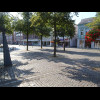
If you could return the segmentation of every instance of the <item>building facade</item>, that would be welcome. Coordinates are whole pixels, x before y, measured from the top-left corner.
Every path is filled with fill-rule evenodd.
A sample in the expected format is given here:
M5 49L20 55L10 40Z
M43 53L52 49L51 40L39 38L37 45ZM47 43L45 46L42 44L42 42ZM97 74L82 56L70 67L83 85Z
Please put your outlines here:
M6 34L7 43L10 44L14 43L13 42L12 37L12 35L10 35ZM3 44L3 40L2 33L0 33L0 44Z
M16 32L14 31L12 35L7 35L6 33L6 36L8 44L25 45L27 44L27 36L24 34L20 32ZM40 36L38 36L34 34L30 34L28 38L28 44L32 46L40 46L41 44ZM53 46L54 44L54 37L52 32L51 32L49 37L43 37L42 40L43 46ZM76 30L76 32L74 37L71 39L67 38L69 37L64 37L65 41L65 44L66 46L75 47L77 43L76 39L77 41L77 33L76 35L77 31L77 27ZM63 46L63 37L61 37L57 36L57 40L59 37L60 42L59 43L59 47L60 45ZM0 44L2 41L2 34L0 34ZM58 43L57 44L58 46Z
M22 45L26 45L27 43L27 36L25 34L18 32L14 32L14 33L10 35L6 34L6 37L8 44L13 44ZM41 43L40 37L34 34L30 34L28 40L29 45L37 46L36 45L38 46L42 44ZM43 46L52 46L53 36L52 35L48 37L43 37L43 41L42 39L43 43ZM0 44L3 42L2 33L0 33Z
M23 41L23 35L24 37L23 33L19 32L14 32L13 34L12 41L13 39L13 44L17 44L22 45L23 44L22 39Z
M77 47L77 37L78 33L77 35L78 31L78 27L79 26L75 25L75 34L73 38L71 39L70 40L70 47Z
M91 29L86 26L85 25L93 21L93 18L85 18L87 19L82 19L80 23L78 25L78 32L77 43L77 47L80 48L100 48L100 39L96 39L96 41L95 42L91 42L91 44L87 47L85 40L86 31L87 32Z
M28 40L29 45L36 46L40 46L41 44L40 36L38 36L34 34L30 34ZM53 41L53 36L51 35L48 37L43 37L42 40L43 46L52 46L52 42L50 41ZM21 39L23 45L26 45L27 43L27 37L24 33L23 38L24 39Z

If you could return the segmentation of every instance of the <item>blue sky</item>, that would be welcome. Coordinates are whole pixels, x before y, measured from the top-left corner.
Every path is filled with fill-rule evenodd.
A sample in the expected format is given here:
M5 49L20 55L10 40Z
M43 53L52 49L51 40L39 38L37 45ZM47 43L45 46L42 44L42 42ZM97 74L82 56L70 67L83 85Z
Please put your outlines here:
M95 17L96 13L97 12L79 12L78 16L80 17L77 17L75 16L71 19L75 20L75 24L78 24L81 20L82 19L86 18Z
M80 17L77 17L75 16L71 19L75 20L75 24L78 24L81 20L82 19L86 18L95 17L96 13L97 12L79 12L78 16ZM18 14L16 12L11 12L11 14L15 15L13 16L18 16ZM21 16L19 16L19 17L20 17Z

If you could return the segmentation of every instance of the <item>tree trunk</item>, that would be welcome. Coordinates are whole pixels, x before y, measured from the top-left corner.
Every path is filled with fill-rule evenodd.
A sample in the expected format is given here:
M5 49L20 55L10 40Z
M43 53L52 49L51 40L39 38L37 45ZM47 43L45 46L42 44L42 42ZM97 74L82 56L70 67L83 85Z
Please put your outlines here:
M3 48L4 60L4 65L5 67L12 66L11 58L10 55L8 46L7 41L5 34L5 32L2 33L3 39Z
M27 33L27 52L28 50L28 31Z
M20 42L19 47L21 44L21 30L20 33Z
M14 32L12 35L12 45L14 42Z
M63 46L65 52L65 45L64 34L63 36Z
M41 50L42 48L43 43L42 40L42 34L41 36Z
M54 23L54 34L55 38L54 43L54 57L56 57L56 34L57 36L56 31L56 20Z

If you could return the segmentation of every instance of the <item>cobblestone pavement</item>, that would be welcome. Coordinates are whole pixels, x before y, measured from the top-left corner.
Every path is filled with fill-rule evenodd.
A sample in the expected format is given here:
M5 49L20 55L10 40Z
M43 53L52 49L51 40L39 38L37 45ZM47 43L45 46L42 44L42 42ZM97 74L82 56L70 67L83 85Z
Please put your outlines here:
M29 51L24 50L24 49L11 52L11 57L13 65L12 67L6 68L1 68L0 71L0 87L100 87L100 71L98 70L93 70L96 68L100 68L100 50L86 49L70 48L66 48L66 49L65 53L62 48L57 48L57 57L53 57L53 48L51 47L43 47L42 51L40 48L41 47L37 47L33 46L35 47L29 47ZM2 59L1 56L0 54L0 59Z

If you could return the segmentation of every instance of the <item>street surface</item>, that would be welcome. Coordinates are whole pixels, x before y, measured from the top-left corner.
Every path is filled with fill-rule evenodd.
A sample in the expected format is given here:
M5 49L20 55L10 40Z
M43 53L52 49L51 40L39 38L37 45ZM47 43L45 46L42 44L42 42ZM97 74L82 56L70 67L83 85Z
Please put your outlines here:
M14 51L12 51L10 52L13 65L12 67L5 68L1 68L0 71L0 87L100 87L100 50L92 49L88 49L70 48L66 48L66 50L64 53L63 48L57 48L57 57L53 57L53 47L44 47L41 50L39 46L32 46L34 47L29 46L29 51L26 51L26 46L13 45L13 46L10 45L10 47L15 47L18 48ZM0 55L0 62L3 58L3 56L1 52Z

